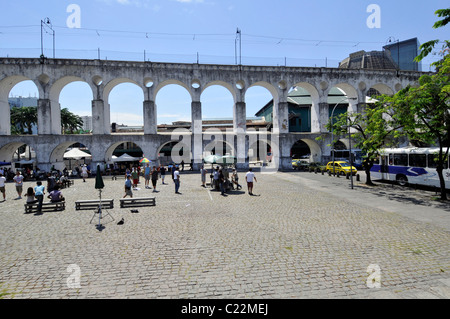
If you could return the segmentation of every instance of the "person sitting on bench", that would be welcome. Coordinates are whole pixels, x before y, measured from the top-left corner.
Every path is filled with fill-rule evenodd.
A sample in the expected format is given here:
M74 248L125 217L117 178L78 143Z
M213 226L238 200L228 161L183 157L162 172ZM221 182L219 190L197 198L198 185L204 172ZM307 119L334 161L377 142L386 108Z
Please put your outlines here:
M33 204L38 202L38 201L35 197L35 193L33 187L29 187L27 190L26 197L27 195L26 203L29 204Z
M64 198L60 190L59 189L59 185L55 186L54 190L49 193L48 198L50 198L51 202L59 202L64 201Z

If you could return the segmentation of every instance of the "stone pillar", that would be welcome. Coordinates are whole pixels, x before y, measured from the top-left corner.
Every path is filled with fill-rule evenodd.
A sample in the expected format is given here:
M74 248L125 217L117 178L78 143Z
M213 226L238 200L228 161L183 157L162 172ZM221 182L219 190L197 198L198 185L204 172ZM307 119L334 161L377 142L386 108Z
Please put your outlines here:
M319 112L320 116L319 118L320 132L323 133L329 132L329 131L326 127L330 120L329 109L329 104L327 103L321 102L323 103L319 103Z
M289 132L288 109L288 103L283 101L284 102L280 102L274 103L273 110L273 129L274 133L281 134L287 133Z
M109 127L105 127L105 118L104 101L102 100L93 100L92 103L92 133L95 135L110 134L110 132Z
M39 99L37 108L38 126L38 134L42 135L55 134L61 134L61 121L60 114L59 105L51 105L53 104L57 104L49 99Z
M246 128L246 103L244 102L236 102L233 109L233 128L236 133L239 130L244 132L245 134Z
M0 101L0 135L9 135L11 134L11 130L10 107L8 101L8 100L4 101Z
M191 104L191 129L192 135L191 144L191 148L193 164L193 170L199 170L201 166L203 153L202 130L202 110L200 101L192 101Z
M155 102L150 100L146 100L143 102L143 106L144 128L144 134L157 134L157 111Z
M233 131L236 137L236 139L231 139L233 140L234 154L237 160L237 165L236 165L238 169L244 169L248 168L248 144L246 141L246 133L247 129L246 124L246 102L236 102L233 109ZM237 142L234 144L234 140Z

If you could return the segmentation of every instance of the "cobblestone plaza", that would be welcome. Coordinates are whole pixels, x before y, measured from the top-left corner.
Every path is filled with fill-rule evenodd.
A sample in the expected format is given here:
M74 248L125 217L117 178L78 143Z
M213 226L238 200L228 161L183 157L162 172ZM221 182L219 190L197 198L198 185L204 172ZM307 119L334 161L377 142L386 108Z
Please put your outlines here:
M103 213L102 230L97 229L93 211L76 211L74 201L81 199L98 199L98 191L94 187L95 181L92 177L85 183L78 179L70 188L62 189L66 200L66 210L61 212L45 212L41 215L24 214L24 199L18 200L13 183L6 184L7 200L0 203L0 250L0 290L5 298L147 298L217 298L448 298L450 294L450 227L449 206L431 200L433 192L399 189L389 185L379 185L374 191L355 181L355 189L349 189L349 180L310 173L292 173L258 174L253 196L248 195L245 184L241 191L233 191L224 196L201 186L199 174L182 172L180 194L175 194L172 180L166 179L167 185L158 184L156 193L144 188L142 177L140 189L133 192L135 197L156 196L156 207L138 207L138 214L119 206L119 200L124 194L122 176L115 181L105 175L102 197L115 199L115 208ZM380 287L370 288L370 278L375 276ZM24 188L34 186L36 182L26 182ZM378 267L376 274L369 271L374 265ZM124 225L116 224L123 218Z

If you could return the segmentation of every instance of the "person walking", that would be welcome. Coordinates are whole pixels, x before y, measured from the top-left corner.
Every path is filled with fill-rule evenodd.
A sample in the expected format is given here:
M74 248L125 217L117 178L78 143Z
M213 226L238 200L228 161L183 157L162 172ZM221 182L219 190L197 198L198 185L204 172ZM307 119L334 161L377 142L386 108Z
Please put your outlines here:
M221 195L225 196L225 178L223 170L224 169L220 169L219 172L219 179L218 177L219 186L221 193Z
M206 177L207 171L203 164L201 167L201 177L202 187L206 187Z
M154 167L153 165L153 169L151 173L151 177L153 189L153 192L157 192L156 187L159 174L158 170L155 165Z
M249 170L246 174L246 178L248 189L249 195L253 195L253 184L254 180L256 183L257 181L256 177L252 170L252 168L249 168Z
M234 168L232 172L232 181L233 185L236 185L236 189L239 190L243 187L239 184L239 179L238 174L236 169Z
M125 198L127 196L133 197L132 189L132 185L131 176L129 175L127 175L124 186L125 190L125 195L122 197Z
M213 190L218 190L219 188L219 167L217 166L213 173Z
M139 182L138 177L139 179L139 174L136 168L137 167L134 167L132 172L131 173L133 188L135 190L137 190L138 182Z
M3 201L6 201L6 191L5 186L6 178L4 177L2 172L0 172L0 192L2 193L3 197Z
M160 170L161 180L162 180L162 184L165 184L165 182L166 168L163 166L165 165L162 165L159 170Z
M41 181L37 181L37 186L35 186L34 190L35 194L35 198L36 198L38 202L38 206L37 211L39 213L41 213L43 200L45 192L45 187L43 186Z
M24 177L21 174L19 170L18 172L17 170L16 175L13 179L15 181L15 185L17 193L18 193L18 198L16 199L20 199L23 197L21 197L23 190L23 181Z
M150 179L151 169L149 165L149 163L147 163L144 171L145 184L145 188L147 189L150 188L149 183Z
M180 174L179 169L180 168L176 167L174 172L173 175L173 180L175 184L175 193L178 194L182 194L179 192L180 184Z
M88 179L89 172L88 168L86 164L84 164L81 171L81 177L83 178L83 182L87 181L86 180L87 177Z

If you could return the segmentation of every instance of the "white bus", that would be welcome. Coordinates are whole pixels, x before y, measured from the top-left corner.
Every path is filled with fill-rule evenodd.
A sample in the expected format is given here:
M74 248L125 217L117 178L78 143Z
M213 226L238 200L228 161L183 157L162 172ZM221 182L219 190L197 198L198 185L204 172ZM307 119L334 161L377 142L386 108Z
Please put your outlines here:
M440 187L439 177L436 170L436 159L438 158L439 148L436 147L428 148L404 147L406 148L388 148L380 150L380 155L371 169L371 178L376 179L394 181L403 186L409 184L413 184L437 187ZM450 178L449 161L447 159L444 165L443 175L445 180L445 187L450 190Z
M334 153L334 160L337 161L346 161L350 163L350 152L352 155L352 162L353 166L357 169L362 169L362 164L364 155L360 149L352 149L351 151L349 150L331 150L331 158L333 158L333 151Z

